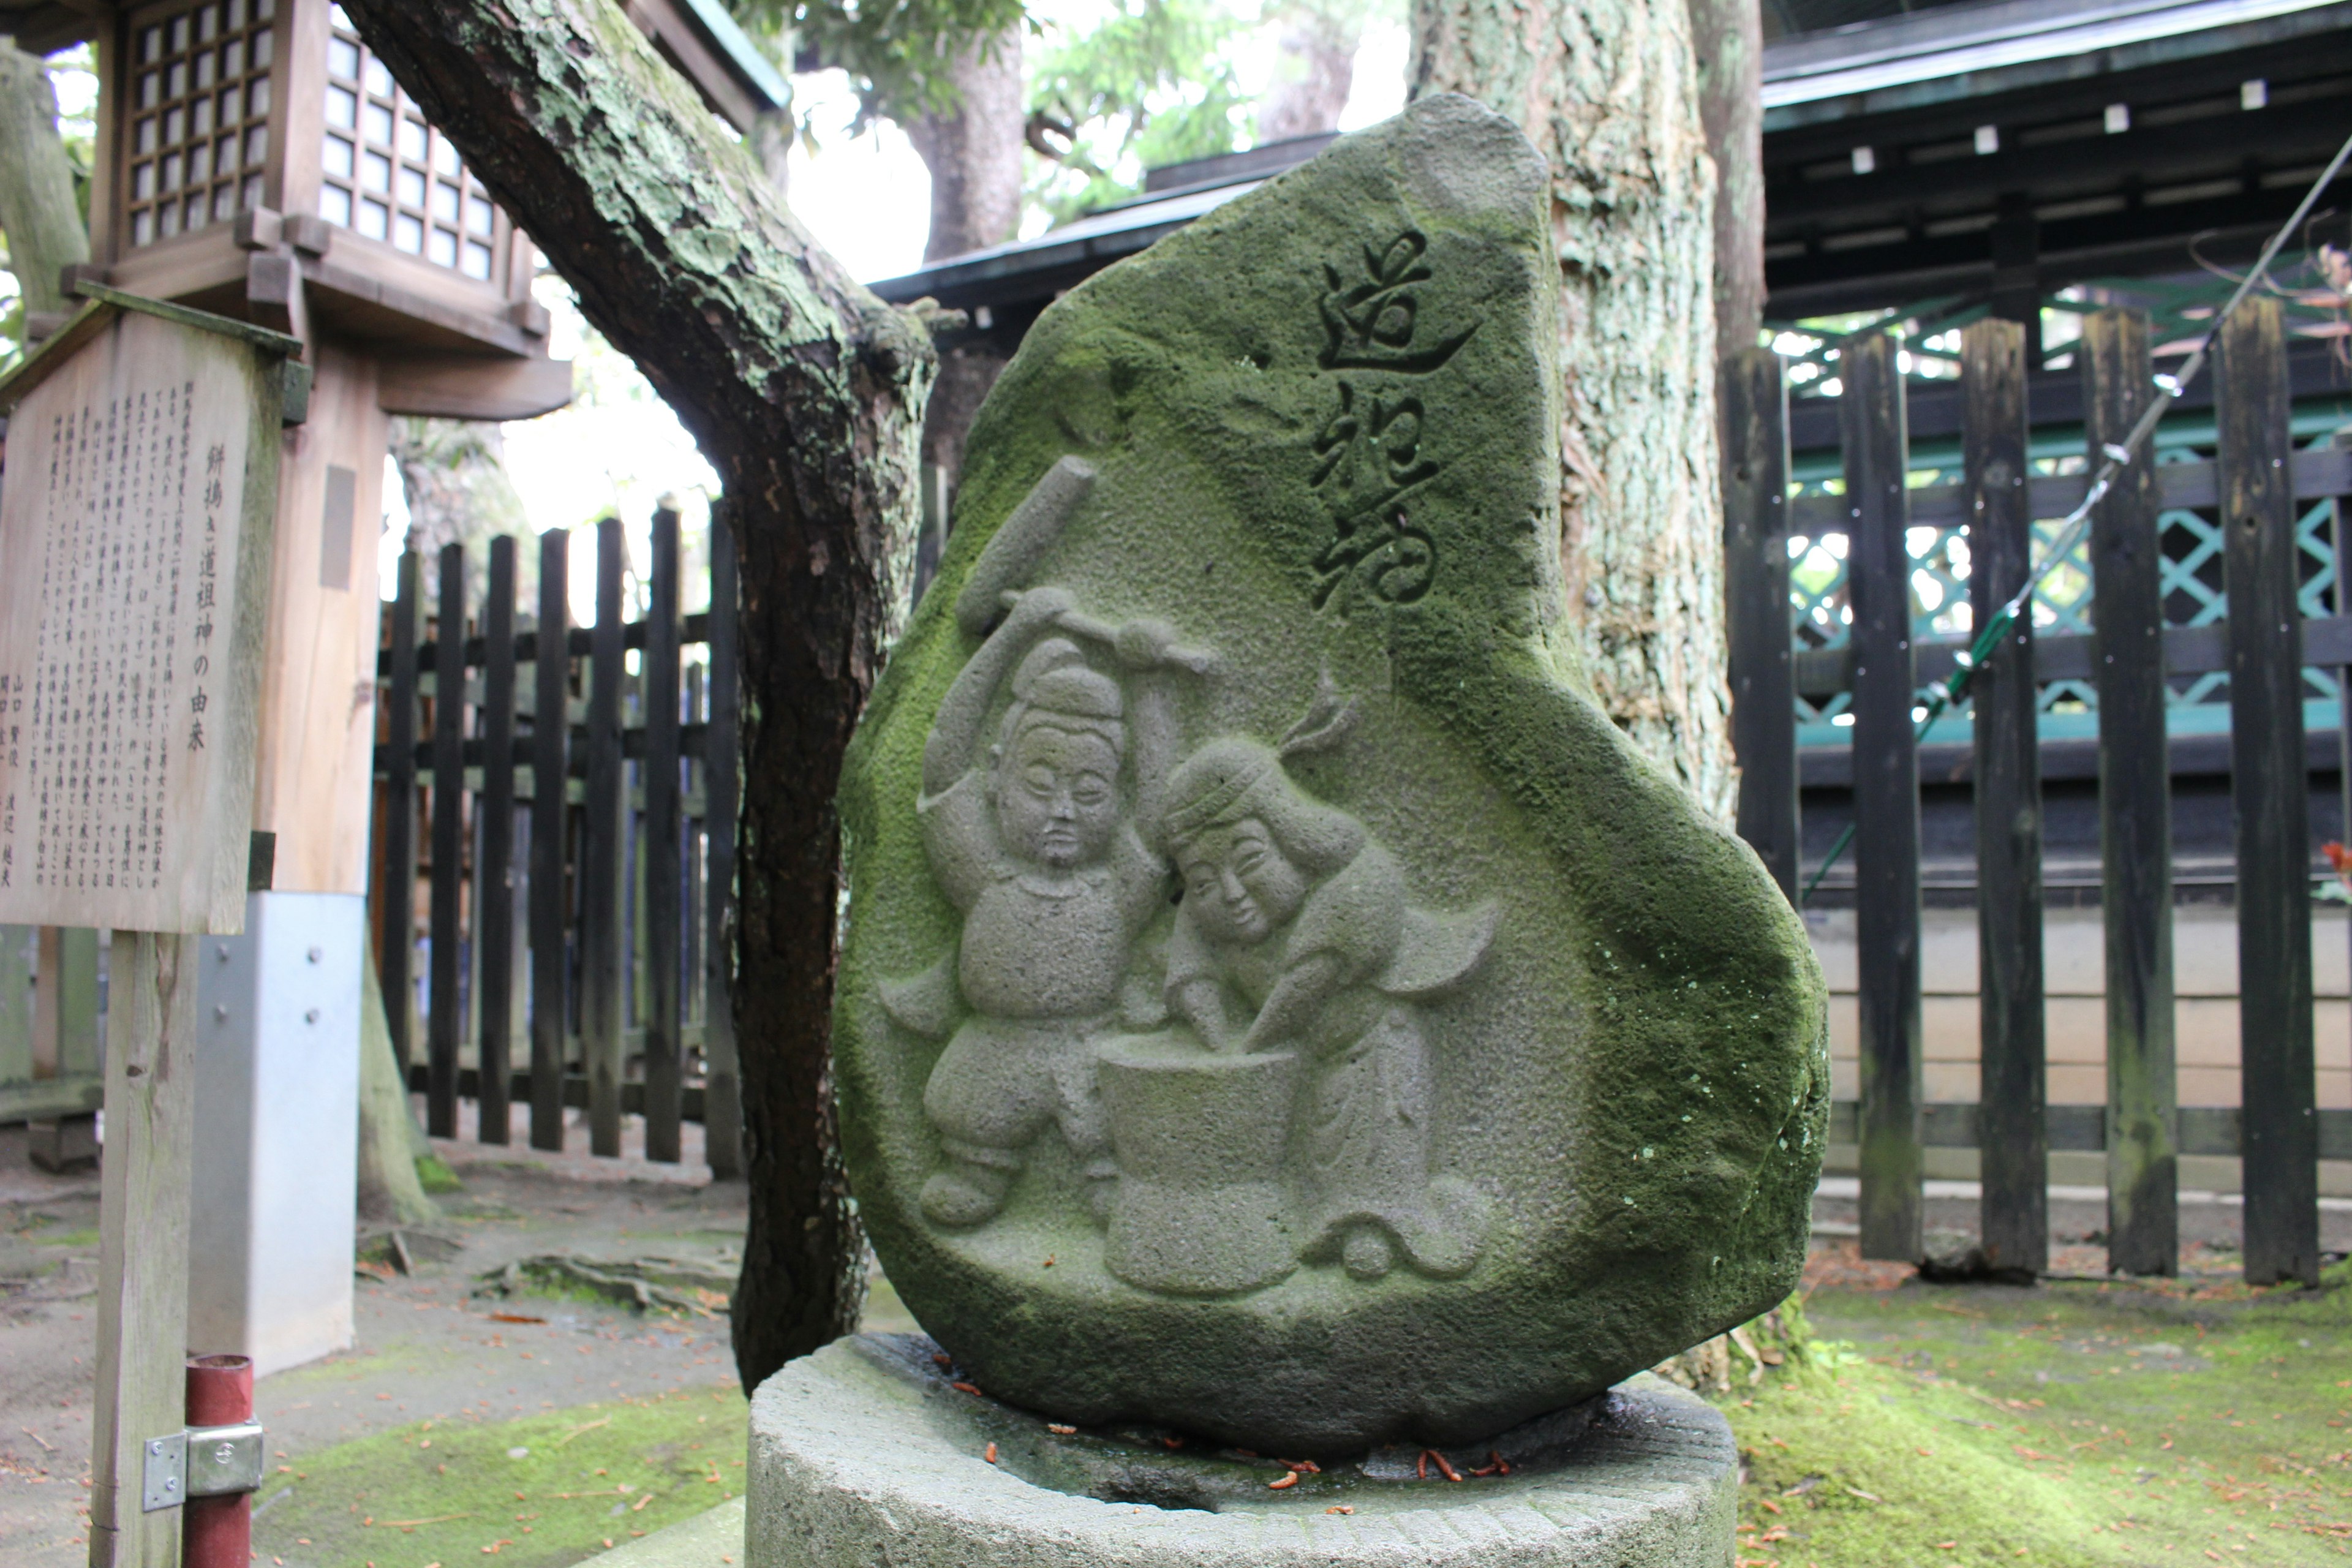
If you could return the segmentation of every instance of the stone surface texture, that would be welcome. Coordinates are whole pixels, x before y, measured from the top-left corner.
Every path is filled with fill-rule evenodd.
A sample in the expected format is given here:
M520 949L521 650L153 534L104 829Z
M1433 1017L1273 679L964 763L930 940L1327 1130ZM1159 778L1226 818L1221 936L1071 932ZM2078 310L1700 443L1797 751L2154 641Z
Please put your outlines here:
M908 1335L845 1338L784 1368L753 1399L746 1542L751 1568L1290 1568L1341 1563L1370 1568L1729 1568L1739 1466L1728 1424L1706 1404L1647 1375L1596 1399L1562 1442L1539 1430L1497 1440L1520 1458L1508 1475L1471 1476L1463 1467L1491 1464L1483 1451L1448 1457L1465 1480L1450 1483L1433 1464L1421 1479L1414 1449L1374 1455L1366 1465L1328 1465L1277 1491L1282 1464L1196 1445L1171 1451L1150 1432L1054 1431L1038 1416L961 1392L931 1360L932 1342Z
M909 1310L990 1394L1077 1424L1141 1419L1268 1451L1338 1455L1395 1440L1471 1442L1572 1405L1780 1301L1798 1279L1829 1100L1822 986L1800 924L1752 855L1628 746L1580 684L1555 557L1559 409L1543 167L1515 128L1465 98L1428 99L1076 288L1039 319L974 424L949 551L851 746L841 798L850 888L834 1034L846 1167L878 1255Z

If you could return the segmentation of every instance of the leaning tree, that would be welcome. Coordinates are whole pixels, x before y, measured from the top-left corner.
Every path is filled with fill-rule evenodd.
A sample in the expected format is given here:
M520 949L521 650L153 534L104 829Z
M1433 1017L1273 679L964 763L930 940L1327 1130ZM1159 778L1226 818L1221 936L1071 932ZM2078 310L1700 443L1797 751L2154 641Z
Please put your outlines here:
M731 139L611 0L345 0L357 29L576 291L585 318L642 369L719 472L740 563L742 760L734 1001L742 1060L751 1226L733 1319L739 1370L748 1389L786 1361L855 1328L864 1297L863 1243L839 1168L827 1070L837 886L835 785L841 755L878 668L911 574L919 430L935 359L923 320L876 300L796 222L751 153Z

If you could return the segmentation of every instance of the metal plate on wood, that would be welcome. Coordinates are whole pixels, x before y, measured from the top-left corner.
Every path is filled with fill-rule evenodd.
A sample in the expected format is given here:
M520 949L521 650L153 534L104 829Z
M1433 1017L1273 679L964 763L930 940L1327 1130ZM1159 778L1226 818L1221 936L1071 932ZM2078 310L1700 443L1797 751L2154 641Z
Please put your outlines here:
M151 1512L182 1505L185 1500L187 1433L184 1430L148 1439L142 1446L142 1510Z
M259 1489L264 1474L264 1427L250 1422L237 1425L191 1428L184 1434L186 1449L185 1495L198 1497L249 1492Z

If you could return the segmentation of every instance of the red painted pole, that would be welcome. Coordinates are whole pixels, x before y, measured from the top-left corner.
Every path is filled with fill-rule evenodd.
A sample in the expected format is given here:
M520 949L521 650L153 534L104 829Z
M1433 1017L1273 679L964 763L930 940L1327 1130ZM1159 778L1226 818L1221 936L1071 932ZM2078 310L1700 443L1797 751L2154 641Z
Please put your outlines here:
M184 1506L184 1568L250 1568L251 1493L190 1498ZM186 1361L186 1421L190 1427L239 1425L251 1420L253 1408L253 1375L251 1360L238 1354L192 1356Z

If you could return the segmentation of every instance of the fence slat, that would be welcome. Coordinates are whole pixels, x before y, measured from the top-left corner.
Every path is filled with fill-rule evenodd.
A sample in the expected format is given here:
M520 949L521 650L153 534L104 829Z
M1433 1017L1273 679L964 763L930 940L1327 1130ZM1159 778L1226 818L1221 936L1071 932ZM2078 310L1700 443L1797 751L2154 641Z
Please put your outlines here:
M2150 463L2128 466L2093 514L2091 544L2099 738L2108 1105L2109 1268L2127 1274L2172 1274L2178 1264L2177 1141L2170 812L2160 574L2159 499ZM2107 309L2084 319L2082 349L2088 461L2096 468L2107 445L2123 442L2153 393L2147 320L2137 312Z
M2028 614L1988 659L1972 682L1978 915L1980 976L1981 1231L1984 1259L1992 1270L2042 1272L2048 1268L2046 1089L2040 782L2032 617ZM1987 319L1964 328L1961 342L1965 484L1969 500L1969 542L1972 625L1985 626L2028 577L2032 554L2024 329L2014 321Z
M414 1000L413 982L416 790L417 635L421 561L415 552L403 552L395 569L395 598L392 612L387 735L390 752L383 867L385 884L380 890L380 980L392 1046L404 1076L411 1061Z
M621 1085L625 1072L623 921L629 897L623 878L623 836L627 826L623 783L622 690L625 679L622 622L623 537L619 520L607 517L597 526L597 621L593 630L587 721L586 824L581 848L580 873L582 879L581 1033L591 1091L591 1150L597 1155L619 1155L622 1132Z
M1862 1110L1860 1132L1860 1247L1864 1258L1916 1260L1922 1251L1921 1029L1919 832L1911 661L1911 563L1906 549L1905 408L1895 340L1881 332L1846 343L1840 359L1844 392L1840 400L1845 488L1850 512L1849 578L1855 663L1853 733L1856 914Z
M2221 329L2216 368L2231 667L2231 789L2237 857L2236 901L2239 942L2245 1278L2250 1284L2320 1280L2308 827L2295 500L2288 471L2292 417L2282 305L2273 299L2250 300Z
M646 888L647 989L645 1026L646 1152L648 1160L675 1163L680 1159L680 1094L682 1084L680 964L681 846L679 749L679 521L677 512L662 508L652 516L649 622L644 656L646 719L644 854Z
M566 1050L565 823L569 726L568 531L552 529L540 537L539 605L534 654L534 704L531 751L533 783L528 915L530 954L530 1046L531 1146L541 1150L562 1151L564 1140L562 1087Z
M709 691L703 759L707 911L704 934L705 1124L707 1163L715 1178L730 1179L742 1175L741 1093L731 1000L740 729L738 720L738 567L728 504L723 497L712 506L709 534L710 605L708 619Z
M1759 348L1735 355L1724 364L1721 374L1727 640L1733 697L1732 731L1740 776L1737 831L1755 850L1792 903L1796 898L1800 854L1790 579L1785 522L1788 461L1785 389L1780 355Z
M482 863L477 867L474 889L476 939L479 948L478 1062L483 1088L478 1103L478 1137L484 1144L509 1142L509 1090L514 991L514 807L515 647L516 541L509 534L491 540L487 603L482 616L486 649L483 707L480 726L488 759L477 807L481 818Z
M465 636L464 552L461 544L450 543L440 551L435 684L432 853L430 910L427 1127L433 1137L457 1137L457 1085L464 1018L459 1000L461 933L465 672L462 653Z

